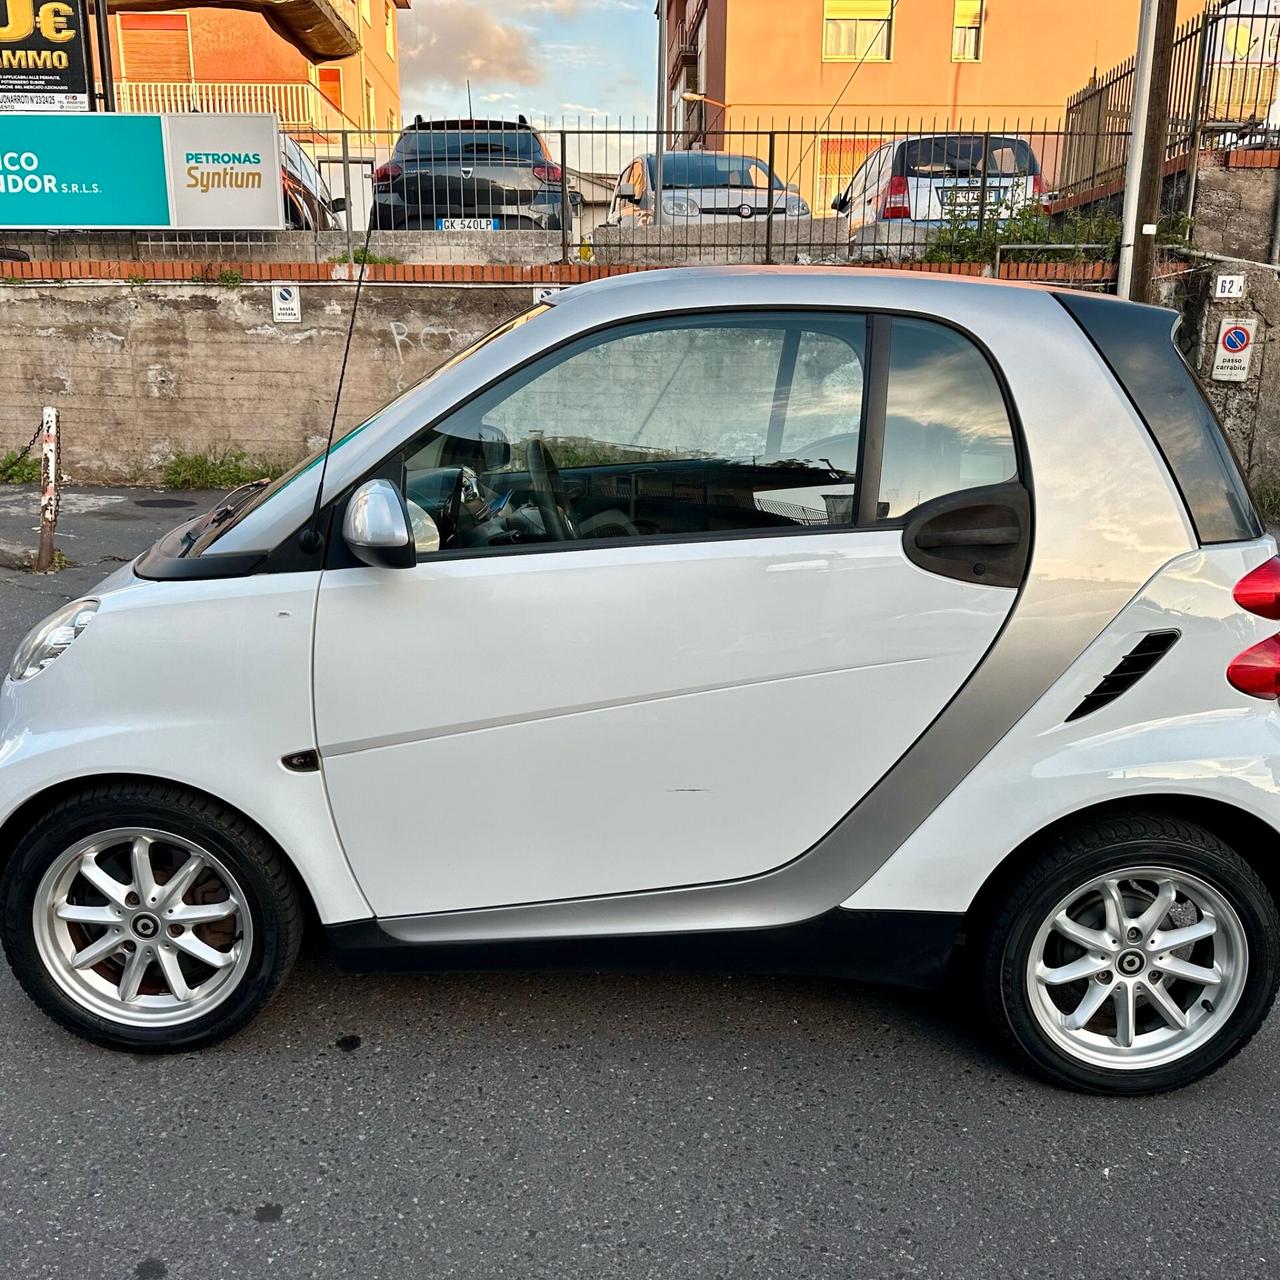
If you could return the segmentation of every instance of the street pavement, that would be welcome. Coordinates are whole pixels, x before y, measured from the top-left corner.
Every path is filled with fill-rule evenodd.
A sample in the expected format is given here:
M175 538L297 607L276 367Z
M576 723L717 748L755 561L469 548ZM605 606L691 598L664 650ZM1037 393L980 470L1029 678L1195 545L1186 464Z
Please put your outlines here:
M936 997L835 981L690 975L476 975L389 978L339 975L314 939L280 997L242 1034L214 1050L160 1059L111 1053L82 1043L49 1024L0 971L0 1276L137 1280L328 1276L349 1278L781 1277L1273 1277L1280 1272L1280 1037L1274 1017L1251 1047L1219 1076L1175 1095L1132 1101L1098 1100L1061 1092L1026 1074L992 1046L965 991ZM68 496L63 547L75 566L47 579L0 570L0 646L6 656L37 617L86 589L162 530L210 504L211 496L98 490ZM0 545L22 534L21 501L35 502L30 490L0 490ZM195 503L189 507L143 505L154 498Z

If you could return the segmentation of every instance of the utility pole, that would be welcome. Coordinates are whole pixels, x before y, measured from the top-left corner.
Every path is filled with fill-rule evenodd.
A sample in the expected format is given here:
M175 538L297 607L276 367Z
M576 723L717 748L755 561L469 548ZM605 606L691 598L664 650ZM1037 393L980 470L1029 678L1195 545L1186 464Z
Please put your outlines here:
M1131 287L1131 295L1136 301L1153 303L1157 245L1154 229L1160 221L1170 119L1170 88L1177 27L1177 0L1157 0L1149 101L1144 127L1145 138L1138 194L1137 236L1134 246Z
M665 139L667 89L668 14L668 0L658 0L657 8L658 28L657 73L657 125L656 129L653 225L659 225L662 220L663 180L663 158Z
M101 104L101 110L111 112L116 110L114 78L111 62L108 4L106 0L94 0L94 20L99 68Z
M1128 299L1131 295L1133 280L1133 261L1138 229L1139 193L1146 141L1146 124L1151 97L1151 86L1155 44L1157 5L1161 0L1141 0L1141 11L1134 77L1129 151L1122 215L1122 229L1117 278L1117 296Z

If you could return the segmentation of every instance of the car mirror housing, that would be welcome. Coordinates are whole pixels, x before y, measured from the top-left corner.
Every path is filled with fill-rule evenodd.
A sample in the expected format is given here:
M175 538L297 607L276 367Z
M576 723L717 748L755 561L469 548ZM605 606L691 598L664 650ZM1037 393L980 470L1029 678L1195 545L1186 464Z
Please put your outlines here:
M342 527L344 541L354 556L364 564L378 568L406 568L416 564L417 550L409 513L399 488L384 478L366 481L356 489L348 501ZM431 519L423 512L423 519Z
M636 199L636 190L634 184L630 182L623 182L619 184L617 192L618 198L625 201L634 202Z

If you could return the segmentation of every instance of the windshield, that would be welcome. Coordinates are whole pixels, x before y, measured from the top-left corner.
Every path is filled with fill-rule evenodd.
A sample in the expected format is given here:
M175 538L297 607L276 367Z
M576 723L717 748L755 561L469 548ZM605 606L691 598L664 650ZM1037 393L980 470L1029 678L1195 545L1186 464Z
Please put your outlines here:
M664 155L662 165L664 188L745 188L754 189L781 188L782 184L763 161L751 156L695 152L677 152ZM654 166L651 158L650 169Z
M513 128L509 130L416 130L403 134L397 143L394 154L396 158L409 158L423 160L436 160L492 158L502 162L517 160L535 161L547 158L538 136L531 130Z
M1003 137L986 138L982 135L943 135L910 140L902 144L898 154L895 170L898 174L916 178L965 177L984 173L994 176L1032 176L1040 171L1031 147L1023 139Z
M327 451L322 449L306 457L268 485L248 492L231 514L226 514L226 504L221 504L208 514L189 536L189 555L198 555L211 546L230 529L320 463ZM538 304L487 333L470 346L442 362L416 383L369 417L337 437L328 452L335 453L377 423L403 401L417 394L423 386L446 371L460 364L494 341L549 310L547 304Z

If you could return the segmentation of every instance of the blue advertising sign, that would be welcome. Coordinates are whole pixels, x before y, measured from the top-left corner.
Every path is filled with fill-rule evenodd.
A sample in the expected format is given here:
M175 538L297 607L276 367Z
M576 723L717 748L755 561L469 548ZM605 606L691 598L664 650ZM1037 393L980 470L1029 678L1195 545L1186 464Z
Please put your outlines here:
M75 228L120 229L169 227L171 219L161 117L104 114L79 115L15 114L0 116L0 226L48 229Z

